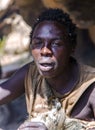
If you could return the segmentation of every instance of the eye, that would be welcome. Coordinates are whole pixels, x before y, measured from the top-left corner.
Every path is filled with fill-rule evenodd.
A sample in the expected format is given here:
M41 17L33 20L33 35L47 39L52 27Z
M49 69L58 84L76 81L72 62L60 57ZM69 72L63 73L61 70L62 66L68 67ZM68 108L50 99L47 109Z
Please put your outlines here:
M63 41L61 40L58 40L54 41L51 43L53 47L58 47L63 46Z
M43 43L42 41L37 39L38 40L34 39L36 40L32 40L32 47L34 48L38 48L42 47Z

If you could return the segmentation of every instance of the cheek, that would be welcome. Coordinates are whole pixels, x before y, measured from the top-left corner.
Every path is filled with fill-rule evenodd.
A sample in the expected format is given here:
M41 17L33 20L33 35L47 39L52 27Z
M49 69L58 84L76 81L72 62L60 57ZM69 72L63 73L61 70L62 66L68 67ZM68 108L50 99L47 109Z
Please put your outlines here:
M55 49L53 52L54 55L57 60L62 60L60 59L66 56L66 51L63 49Z
M67 51L65 50L67 49L60 49L54 52L54 54L56 59L58 63L58 64L62 63L63 60L63 63L68 62L70 55L71 54Z
M31 52L34 59L37 59L39 56L39 51L36 49L32 49Z

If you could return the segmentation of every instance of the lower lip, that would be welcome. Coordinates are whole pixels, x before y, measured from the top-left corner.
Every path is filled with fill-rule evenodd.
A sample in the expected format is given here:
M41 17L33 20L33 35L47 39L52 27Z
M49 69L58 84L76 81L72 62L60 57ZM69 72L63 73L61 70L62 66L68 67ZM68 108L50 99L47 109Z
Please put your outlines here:
M52 64L51 66L47 66L39 65L40 70L45 71L49 71L53 68Z

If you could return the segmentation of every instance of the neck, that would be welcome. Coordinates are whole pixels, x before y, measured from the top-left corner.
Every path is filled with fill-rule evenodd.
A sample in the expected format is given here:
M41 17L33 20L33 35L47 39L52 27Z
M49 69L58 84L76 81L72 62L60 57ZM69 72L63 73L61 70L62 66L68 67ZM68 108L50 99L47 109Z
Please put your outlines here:
M75 63L71 62L70 65L69 65L66 67L64 72L63 72L59 75L53 78L49 79L47 79L47 81L52 88L53 89L59 93L63 95L66 93L70 92L74 87L75 84L77 83L78 79L79 76L77 71L78 69L78 65Z

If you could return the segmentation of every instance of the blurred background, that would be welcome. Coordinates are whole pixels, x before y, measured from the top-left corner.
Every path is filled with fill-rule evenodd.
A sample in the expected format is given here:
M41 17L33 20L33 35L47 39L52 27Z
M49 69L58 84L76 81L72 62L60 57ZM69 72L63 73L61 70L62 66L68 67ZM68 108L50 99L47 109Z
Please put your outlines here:
M60 8L62 9L69 14L74 23L76 24L77 28L77 42L78 44L76 49L75 56L79 61L84 63L85 64L90 66L95 67L95 1L93 0L63 0L0 0L0 82L2 82L8 79L18 68L32 60L32 57L29 52L29 35L32 28L33 23L35 19L39 14L42 11L46 8ZM25 97L23 94L21 97L11 102L11 103L0 106L0 128L4 130L16 130L21 123L26 119L27 119L27 114L25 101Z

